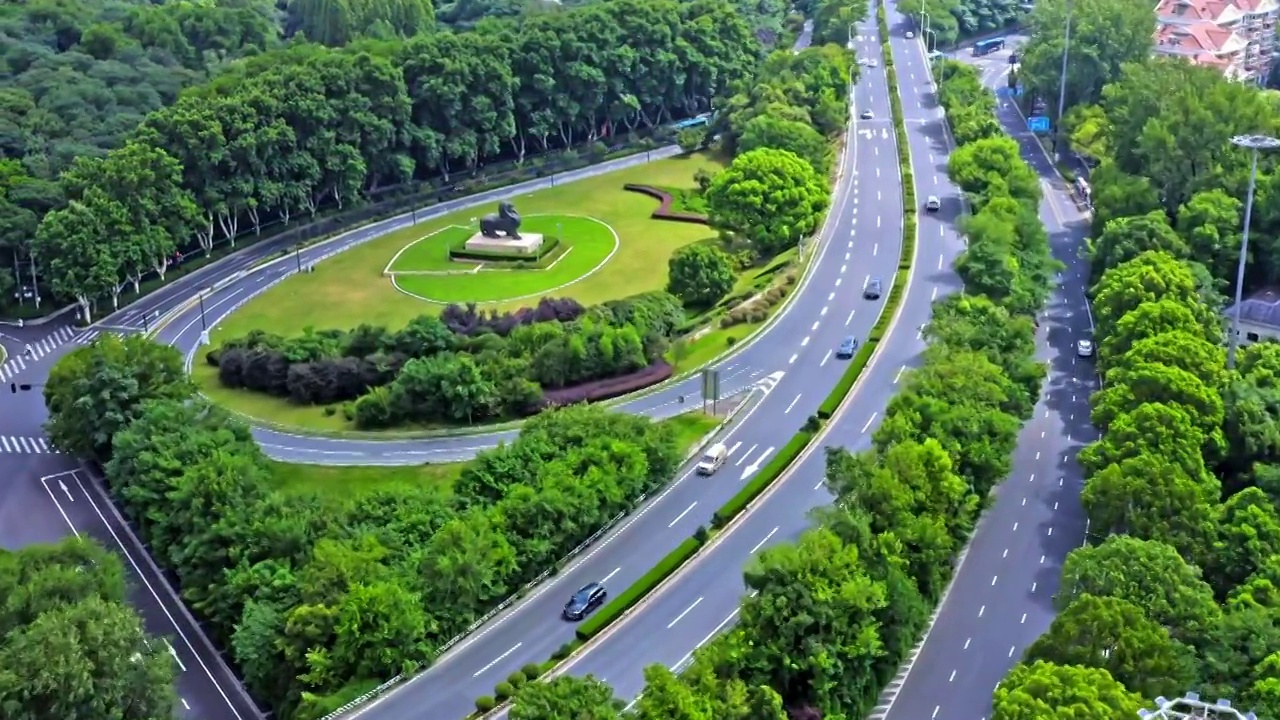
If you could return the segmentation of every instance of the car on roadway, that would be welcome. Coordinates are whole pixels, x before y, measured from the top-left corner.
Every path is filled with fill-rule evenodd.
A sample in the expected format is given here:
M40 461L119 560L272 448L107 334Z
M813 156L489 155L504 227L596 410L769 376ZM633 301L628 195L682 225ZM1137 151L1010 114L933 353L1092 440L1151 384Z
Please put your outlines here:
M877 278L869 281L863 291L863 297L867 300L877 300L881 297L883 288L882 281Z
M876 59L870 58L865 61L865 65L868 67L874 68L878 67L878 63Z
M1076 342L1077 356L1084 358L1092 357L1094 353L1094 346L1092 341L1088 339L1081 339Z
M872 110L868 109L862 111L860 115L861 119L865 120L869 120L874 118L874 114Z
M565 605L562 614L566 620L575 621L582 620L587 614L601 605L607 597L607 591L602 583L593 582L586 585L576 592Z
M852 359L857 351L858 342L855 337L850 336L842 340L835 353L837 359Z
M925 208L927 212L937 212L940 208L940 200L938 196L931 195L926 199Z
M905 38L908 39L914 39L915 35L913 31L907 31L905 34Z

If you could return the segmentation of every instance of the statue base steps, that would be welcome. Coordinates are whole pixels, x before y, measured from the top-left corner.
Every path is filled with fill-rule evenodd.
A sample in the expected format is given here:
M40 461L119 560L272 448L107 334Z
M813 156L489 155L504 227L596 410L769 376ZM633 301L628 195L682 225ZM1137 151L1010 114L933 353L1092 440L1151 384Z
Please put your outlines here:
M537 253L543 243L543 235L536 233L523 233L519 239L507 237L492 238L477 233L465 242L466 250L509 254L514 255L532 255Z

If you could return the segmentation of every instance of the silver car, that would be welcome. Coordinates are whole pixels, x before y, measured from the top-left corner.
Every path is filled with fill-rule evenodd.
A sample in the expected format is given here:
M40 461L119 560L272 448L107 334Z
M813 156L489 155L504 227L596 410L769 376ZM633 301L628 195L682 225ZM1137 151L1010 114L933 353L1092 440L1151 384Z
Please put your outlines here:
M1094 353L1094 346L1092 341L1087 339L1081 339L1076 342L1077 356L1084 358L1092 357Z

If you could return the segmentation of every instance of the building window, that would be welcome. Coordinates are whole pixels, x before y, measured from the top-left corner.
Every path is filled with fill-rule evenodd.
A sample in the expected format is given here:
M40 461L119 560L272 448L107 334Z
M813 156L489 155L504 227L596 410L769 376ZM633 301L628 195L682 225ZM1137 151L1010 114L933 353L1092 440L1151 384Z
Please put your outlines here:
M1247 340L1251 342L1255 342L1260 339L1259 334L1255 332L1247 332L1246 335Z

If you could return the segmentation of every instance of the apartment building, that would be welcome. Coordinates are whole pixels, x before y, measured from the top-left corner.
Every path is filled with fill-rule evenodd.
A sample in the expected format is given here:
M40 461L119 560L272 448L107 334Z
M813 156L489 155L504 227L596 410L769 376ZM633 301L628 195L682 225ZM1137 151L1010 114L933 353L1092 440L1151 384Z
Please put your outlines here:
M1280 14L1280 0L1161 0L1156 7L1157 24L1155 53L1185 58L1195 63L1219 68L1226 77L1243 82L1263 83L1269 75L1278 50L1276 22Z

